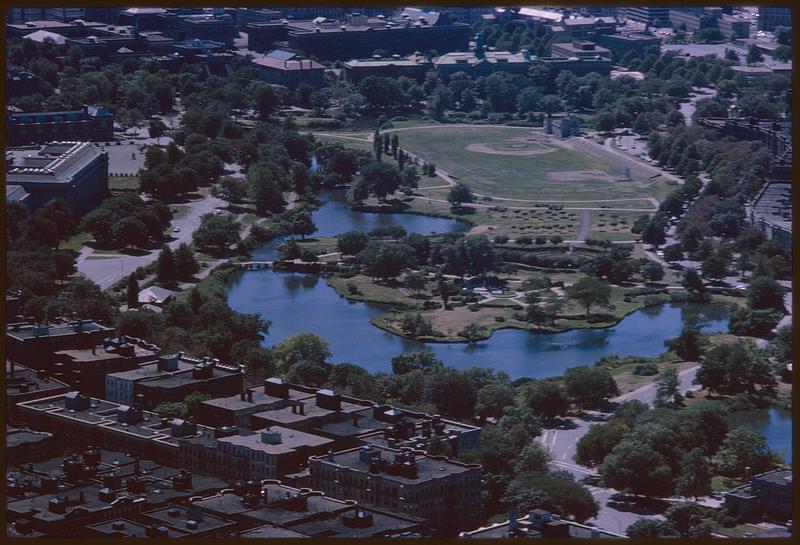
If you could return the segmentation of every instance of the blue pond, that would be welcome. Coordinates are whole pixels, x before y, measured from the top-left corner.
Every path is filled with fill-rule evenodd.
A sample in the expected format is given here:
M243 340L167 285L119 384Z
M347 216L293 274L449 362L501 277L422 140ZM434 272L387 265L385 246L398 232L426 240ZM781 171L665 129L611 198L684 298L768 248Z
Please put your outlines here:
M578 330L554 334L541 334L512 329L496 331L489 340L475 345L431 343L422 343L395 336L372 325L369 318L392 310L384 305L348 301L340 296L318 275L259 270L241 273L231 282L228 298L229 305L238 312L255 313L273 321L264 345L271 346L290 335L309 331L326 339L332 352L331 362L357 364L372 372L391 372L390 358L401 353L428 348L448 365L458 368L477 366L503 370L513 379L524 377L536 378L560 375L569 367L594 363L598 358L614 354L622 357L630 355L654 356L664 352L664 340L677 336L686 321L698 319L703 332L727 331L727 310L721 305L665 305L636 311L611 328ZM314 214L313 219L318 228L315 236L331 236L351 230L369 231L379 226L400 225L408 231L425 234L463 229L464 225L447 219L401 214L379 214L349 211L340 192L327 194L328 199ZM251 253L255 259L271 259L275 257L275 241Z

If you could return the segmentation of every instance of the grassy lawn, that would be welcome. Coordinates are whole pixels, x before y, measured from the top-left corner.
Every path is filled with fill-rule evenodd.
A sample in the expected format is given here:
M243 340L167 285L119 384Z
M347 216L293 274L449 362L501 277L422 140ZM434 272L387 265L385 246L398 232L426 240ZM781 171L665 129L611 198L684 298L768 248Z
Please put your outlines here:
M619 165L574 149L569 142L550 137L546 142L539 131L533 133L527 128L502 128L453 126L445 128L411 130L399 132L401 147L440 167L452 175L457 176L478 193L508 198L545 200L551 202L579 200L596 201L600 195L604 199L634 199L639 203L643 197L655 196L656 191L642 190L649 180L635 178L631 181L621 181L625 173Z
M126 177L120 176L109 176L109 190L113 192L130 191L139 191L139 177L137 176Z
M746 484L746 482L731 478L717 475L712 478L711 484L713 492L719 492L726 491L741 485Z
M92 237L89 233L85 232L81 232L74 235L65 241L61 242L58 249L76 251L80 251L81 249Z
M758 534L764 532L764 529L750 524L741 524L731 528L726 528L718 525L714 532L734 538L743 538L747 534L753 534L758 538Z
M372 143L361 139L365 136L363 134L347 135L339 135L329 134L325 129L315 129L314 132L323 132L327 134L323 135L319 135L315 134L315 139L325 143L338 143L350 148L359 150L372 151Z
M189 213L190 207L186 205L174 205L170 208L173 210L173 220L180 219L184 217Z
M635 240L639 235L632 234L630 229L634 222L643 213L637 212L628 212L612 211L606 212L592 211L590 215L590 230L589 237L607 240Z

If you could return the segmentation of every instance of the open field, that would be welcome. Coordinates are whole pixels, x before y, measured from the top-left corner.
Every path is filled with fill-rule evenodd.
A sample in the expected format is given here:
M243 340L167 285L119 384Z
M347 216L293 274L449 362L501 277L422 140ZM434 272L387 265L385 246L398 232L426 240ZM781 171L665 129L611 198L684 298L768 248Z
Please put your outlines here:
M109 176L109 190L113 192L126 191L139 191L139 176L133 176L129 177L121 176Z
M664 192L662 187L644 178L627 180L625 169L610 161L575 149L570 141L544 135L540 129L506 127L448 126L440 128L423 128L398 131L401 147L429 162L434 163L448 173L466 183L477 193L499 198L547 201L555 203L584 200L584 205L602 200L635 200L638 207L652 207L646 197L659 198Z

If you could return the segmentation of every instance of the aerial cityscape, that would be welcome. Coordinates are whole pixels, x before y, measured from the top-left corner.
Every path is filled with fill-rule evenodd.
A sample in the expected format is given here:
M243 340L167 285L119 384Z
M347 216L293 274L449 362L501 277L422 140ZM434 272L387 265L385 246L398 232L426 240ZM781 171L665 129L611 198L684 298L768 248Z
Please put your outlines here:
M607 538L792 538L792 8L786 7L156 7L14 7L6 10L6 535L11 538Z

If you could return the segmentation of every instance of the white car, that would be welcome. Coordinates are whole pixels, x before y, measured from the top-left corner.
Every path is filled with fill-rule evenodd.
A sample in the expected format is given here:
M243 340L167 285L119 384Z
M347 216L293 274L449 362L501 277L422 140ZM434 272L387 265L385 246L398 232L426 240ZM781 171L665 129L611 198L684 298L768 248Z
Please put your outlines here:
M173 234L174 233L178 233L180 232L180 228L176 227L172 229Z

